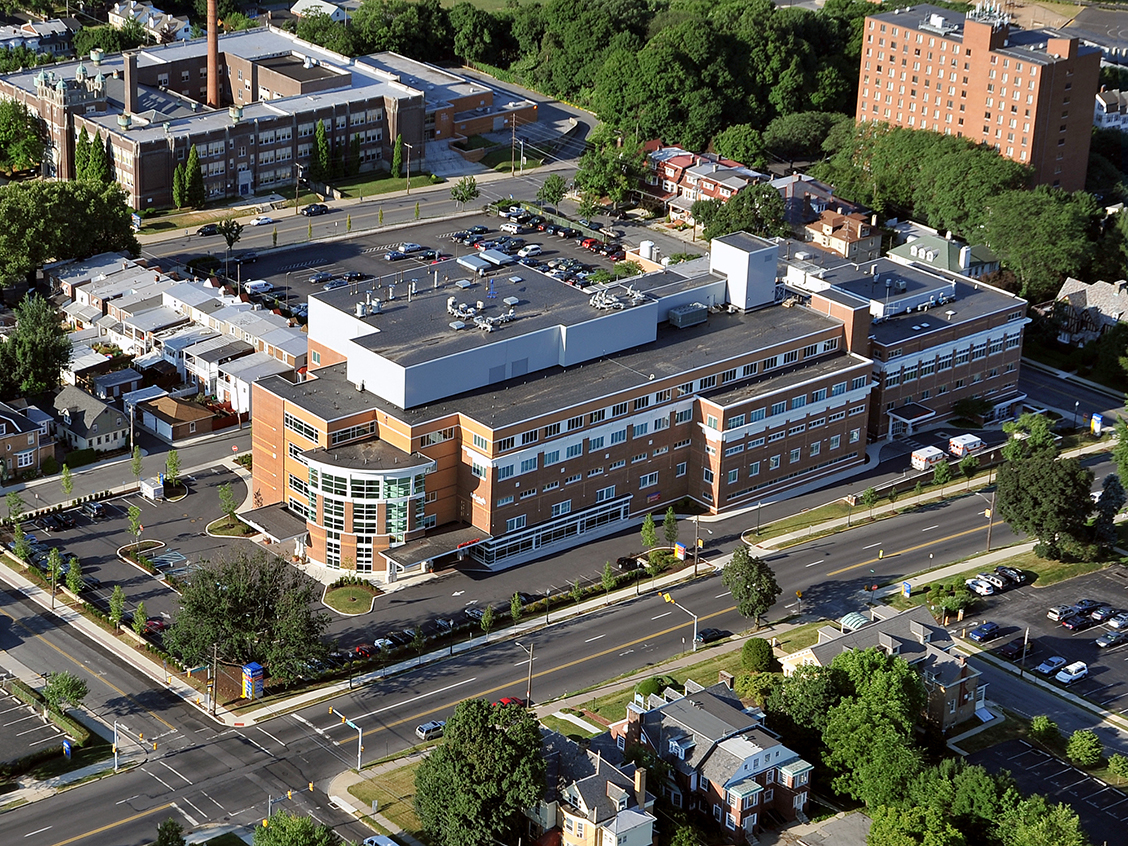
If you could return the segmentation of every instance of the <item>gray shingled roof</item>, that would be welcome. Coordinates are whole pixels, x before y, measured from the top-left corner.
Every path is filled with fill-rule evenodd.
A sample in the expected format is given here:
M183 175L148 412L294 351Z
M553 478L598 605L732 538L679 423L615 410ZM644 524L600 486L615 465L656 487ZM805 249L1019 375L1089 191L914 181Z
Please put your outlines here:
M1103 320L1096 323L1107 322L1113 323L1123 320L1128 314L1128 281L1123 280L1113 283L1101 281L1088 283L1069 277L1063 284L1056 299L1066 301L1073 308L1079 311L1094 310Z
M82 390L72 386L65 386L55 395L50 413L59 425L84 438L90 434L90 429L103 413L114 409ZM69 411L69 421L64 413Z

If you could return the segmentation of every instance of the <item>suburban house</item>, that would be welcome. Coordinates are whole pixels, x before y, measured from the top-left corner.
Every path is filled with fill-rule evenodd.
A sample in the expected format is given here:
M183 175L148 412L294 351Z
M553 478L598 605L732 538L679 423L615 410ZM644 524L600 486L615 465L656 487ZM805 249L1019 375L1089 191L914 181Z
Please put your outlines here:
M137 390L141 385L142 375L130 367L97 376L91 380L92 392L97 399L112 401L123 394Z
M111 26L120 29L130 21L136 21L157 44L189 40L192 36L191 24L187 18L170 15L158 9L153 4L134 0L124 0L111 6L108 12L108 21Z
M1067 344L1085 344L1095 339L1128 316L1128 281L1122 280L1111 283L1101 281L1086 283L1068 276L1059 291L1053 305L1053 314L1063 320L1058 339Z
M290 13L297 18L301 18L317 14L323 14L336 23L343 23L349 20L349 15L342 7L323 0L299 0L290 7Z
M54 442L44 434L39 424L31 420L28 416L5 403L0 403L0 480L5 481L25 473L35 474L40 468L42 461L54 453Z
M675 146L663 146L660 141L652 141L645 144L646 167L640 193L644 198L663 203L672 220L694 223L689 210L695 201L715 199L726 202L747 185L764 180L764 175L737 162L709 153L692 153Z
M55 396L49 412L54 420L57 438L73 449L91 449L100 452L126 448L129 442L129 420L122 411L104 403L77 387L65 386Z
M37 54L55 57L63 57L73 54L73 35L83 27L76 19L68 17L64 19L36 20L26 21L16 25L0 26L0 49L13 49L24 47Z
M849 209L855 211L854 207L835 197L833 187L806 175L796 173L791 175L771 180L769 184L778 191L784 201L786 222L796 229L814 220L832 205Z
M954 238L925 233L911 238L905 243L895 246L886 253L889 259L907 264L916 264L943 272L961 275L977 279L998 270L1000 266L999 258L985 245L969 245Z
M618 750L612 746L605 752L597 749L599 738L593 738L590 746L584 748L559 733L543 729L543 753L546 763L546 787L544 798L534 807L526 810L529 837L534 840L549 835L552 842L568 846L651 846L655 836L654 796L647 792L646 770L631 764L615 764L611 761L618 758Z
M1093 125L1099 128L1110 128L1128 131L1128 91L1114 90L1107 90L1103 88L1095 95L1095 103Z
M819 218L804 227L807 241L850 261L859 262L872 261L881 255L881 233L876 227L876 216L872 219L856 212L848 213L840 209L837 211L825 210L820 213Z
M136 408L141 414L140 423L169 443L211 432L215 414L204 407L195 403L165 395L149 400L136 403Z
M656 754L671 766L668 782L657 786L673 805L709 818L732 838L755 838L769 817L782 821L805 820L812 766L780 742L780 738L763 725L764 713L757 708L746 708L724 680L708 688L689 680L683 694L672 689L628 703L626 720L611 725L610 731L620 749L641 745Z
M899 656L922 674L927 692L926 718L944 732L978 715L984 708L984 719L992 719L984 707L986 683L980 681L980 671L969 665L963 655L952 651L954 643L948 631L936 623L927 607L922 605L901 613L884 605L871 608L872 619L856 612L846 615L837 626L819 628L817 644L781 658L784 675L791 675L799 666L810 665L827 666L843 651L875 648L887 654Z

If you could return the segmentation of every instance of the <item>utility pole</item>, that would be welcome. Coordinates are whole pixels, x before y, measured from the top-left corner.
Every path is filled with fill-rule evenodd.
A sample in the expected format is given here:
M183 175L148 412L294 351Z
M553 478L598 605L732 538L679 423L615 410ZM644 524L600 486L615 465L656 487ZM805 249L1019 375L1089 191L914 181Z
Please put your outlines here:
M694 577L696 578L698 574L699 552L700 545L699 530L699 515L694 515L695 536L694 543Z
M511 175L516 175L515 163L516 147L515 128L516 130L516 116L512 114L511 119Z
M990 552L991 548L991 540L993 524L993 518L995 502L995 491L992 491L991 507L985 511L988 521L986 548L986 552Z
M406 193L410 195L410 169L412 145L405 142L402 145L407 149L406 168L407 180Z
M212 700L211 702L212 716L216 716L216 705L218 694L218 642L213 645L213 661L212 684Z
M515 643L528 653L529 657L529 667L527 683L526 698L526 707L531 707L532 703L531 694L531 689L533 670L533 656L535 644L531 644L527 646L520 642Z

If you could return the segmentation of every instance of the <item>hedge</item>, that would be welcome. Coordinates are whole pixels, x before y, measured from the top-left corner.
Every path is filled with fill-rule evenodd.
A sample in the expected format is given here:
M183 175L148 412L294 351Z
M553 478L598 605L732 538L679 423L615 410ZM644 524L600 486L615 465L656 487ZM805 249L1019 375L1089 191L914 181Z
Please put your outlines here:
M72 469L93 463L96 459L96 453L94 449L90 448L86 448L73 451L67 454L67 466Z
M48 718L57 726L73 738L76 744L81 747L90 739L90 733L85 727L59 712L49 707L42 695L18 679L10 679L7 685L10 692L26 704L33 706L41 713L46 708Z

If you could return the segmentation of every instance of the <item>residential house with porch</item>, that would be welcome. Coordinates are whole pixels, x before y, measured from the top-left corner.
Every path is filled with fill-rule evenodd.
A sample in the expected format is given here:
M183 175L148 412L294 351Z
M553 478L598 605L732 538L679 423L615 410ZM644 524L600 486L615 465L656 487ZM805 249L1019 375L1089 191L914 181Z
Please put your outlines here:
M1101 281L1090 283L1068 277L1062 285L1053 304L1053 315L1062 321L1058 337L1063 343L1083 345L1092 341L1128 317L1128 281L1120 280L1112 283Z
M856 612L846 615L838 624L818 629L818 643L781 658L784 675L792 675L798 667L806 665L828 666L838 654L848 650L878 649L886 654L899 656L922 674L927 694L925 717L943 732L978 715L985 720L993 718L984 706L986 682L981 681L981 672L968 664L964 655L953 650L954 642L947 630L936 623L927 607L922 605L901 613L884 605L871 608L869 617Z
M748 185L765 180L764 175L738 162L709 153L693 153L676 146L663 146L660 141L652 141L645 144L646 166L640 193L653 204L661 202L672 220L694 223L690 210L694 201L714 199L725 202Z
M76 387L64 386L55 396L48 412L52 417L57 438L72 449L92 449L97 452L104 452L127 447L129 442L129 421L123 411L114 408Z
M670 765L669 779L657 787L673 805L708 819L730 838L753 840L766 825L806 819L812 765L782 743L764 724L764 714L759 708L746 708L731 689L731 677L707 688L688 680L683 694L672 689L628 703L626 719L609 727L620 749L641 745Z
M828 209L821 212L818 219L804 226L807 242L853 262L864 262L879 258L881 251L881 234L876 225L876 216L871 219L857 212L849 213L843 210L833 211Z

